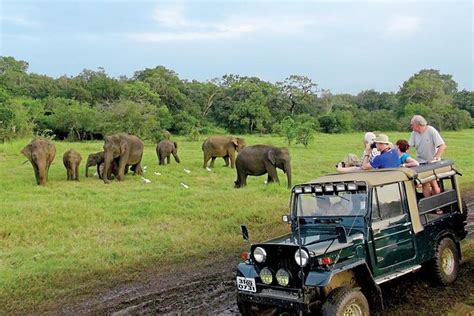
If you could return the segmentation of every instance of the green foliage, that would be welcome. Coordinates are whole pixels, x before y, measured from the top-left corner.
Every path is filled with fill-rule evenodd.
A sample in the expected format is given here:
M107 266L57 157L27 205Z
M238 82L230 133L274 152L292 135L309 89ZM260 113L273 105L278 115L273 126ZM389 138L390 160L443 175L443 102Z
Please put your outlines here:
M352 113L347 111L336 111L329 114L319 117L318 120L321 130L326 133L338 133L350 131L352 130L353 121L352 120Z
M131 134L136 135L142 138L147 139L152 138L153 131L156 129L157 123L157 111L156 107L150 104L140 104L136 102L128 100L121 100L108 107L103 107L100 111L99 116L102 121L103 132L108 135L121 132L125 132Z
M297 124L291 117L287 116L288 117L285 117L281 123L279 123L275 126L275 130L278 131L278 134L286 138L288 143L288 146L291 146L291 143L296 139L297 133Z
M0 56L0 105L15 113L12 125L2 127L2 138L16 138L49 128L60 139L95 139L114 132L131 132L145 138L156 139L163 129L188 136L193 129L205 134L254 133L265 134L274 131L285 137L290 144L296 137L296 129L291 131L285 126L284 119L290 117L297 122L299 115L306 114L320 131L327 133L340 133L355 130L364 131L377 129L382 131L407 130L410 117L417 113L425 116L431 125L444 130L457 130L472 126L474 92L470 91L457 91L457 84L449 74L443 74L438 70L421 70L404 82L398 93L365 90L356 95L334 94L328 89L319 89L317 84L307 77L300 75L291 75L282 82L272 83L257 78L230 74L205 82L182 80L175 71L162 66L136 71L132 79L123 76L118 79L110 77L101 67L96 70L85 69L75 77L62 76L56 79L44 75L28 73L28 62ZM464 111L469 112L469 118Z

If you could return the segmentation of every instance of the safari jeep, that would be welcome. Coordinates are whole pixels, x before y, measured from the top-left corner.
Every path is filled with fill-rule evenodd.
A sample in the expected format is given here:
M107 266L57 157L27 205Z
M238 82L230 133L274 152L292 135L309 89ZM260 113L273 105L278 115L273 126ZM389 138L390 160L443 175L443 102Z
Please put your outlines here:
M387 169L328 175L293 187L290 206L290 214L283 216L283 220L291 225L291 233L274 239L252 245L249 253L244 252L241 256L244 261L237 266L237 301L240 312L245 315L261 313L266 310L280 312L319 313L326 315L366 315L383 311L382 293L380 284L423 268L430 269L432 280L445 286L456 280L461 255L459 242L468 234L465 229L467 210L462 204L457 178L459 174L454 168L452 161L444 160L439 162L412 168ZM424 198L420 188L421 184L438 179L442 193ZM247 227L242 226L244 237L248 239Z

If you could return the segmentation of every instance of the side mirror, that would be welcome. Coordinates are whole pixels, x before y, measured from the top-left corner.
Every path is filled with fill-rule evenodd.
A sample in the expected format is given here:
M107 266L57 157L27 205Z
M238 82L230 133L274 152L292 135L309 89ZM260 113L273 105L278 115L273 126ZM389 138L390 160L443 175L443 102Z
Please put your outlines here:
M290 215L283 215L282 217L282 221L286 223L290 223L291 222L291 218Z
M249 233L247 227L245 225L241 225L241 231L243 239L248 241L249 239Z
M337 237L339 243L347 243L347 234L345 228L342 226L336 226L335 229Z

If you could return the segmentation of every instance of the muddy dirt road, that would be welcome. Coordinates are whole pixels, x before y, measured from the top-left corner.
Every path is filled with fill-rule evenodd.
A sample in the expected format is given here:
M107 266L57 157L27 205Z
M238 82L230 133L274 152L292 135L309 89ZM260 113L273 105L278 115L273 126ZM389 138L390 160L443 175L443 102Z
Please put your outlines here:
M172 271L167 271L158 275L151 273L145 277L143 282L119 286L110 291L97 296L93 299L89 299L77 305L64 307L59 313L64 314L77 314L82 315L91 314L126 315L162 314L181 315L197 314L220 315L239 315L235 300L235 268L239 260L238 258L232 258L226 261L222 261L186 270ZM390 293L398 299L389 299L384 305L396 310L402 308L410 296L404 297L407 292L407 282L412 294L419 291L421 296L433 290L433 297L437 297L438 289L430 289L423 280L421 276L415 275L391 284L389 288L382 290ZM456 282L458 290L467 291L473 290L468 281L474 279L474 262L464 263L459 276L460 281ZM468 196L469 222L468 229L470 233L469 238L474 238L474 193ZM449 305L449 296L446 301ZM429 312L431 307L427 307Z

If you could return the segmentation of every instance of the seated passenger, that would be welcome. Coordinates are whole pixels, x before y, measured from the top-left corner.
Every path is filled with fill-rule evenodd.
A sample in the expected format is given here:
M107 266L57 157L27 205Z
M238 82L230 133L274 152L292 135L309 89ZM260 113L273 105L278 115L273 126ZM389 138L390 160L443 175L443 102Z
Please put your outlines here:
M376 148L380 151L380 155L376 156L371 162L369 158L371 151L371 147L367 144L362 167L365 170L375 169L390 168L396 168L400 166L400 161L397 149L391 149L392 144L390 143L387 135L383 134L379 134L375 139Z
M361 166L365 155L366 150L365 149L360 160L358 160L356 155L352 154L348 154L343 162L336 165L337 171L341 173L349 172L359 170L361 170ZM375 157L379 155L380 153L375 146L374 143L376 136L373 132L367 132L364 136L363 142L364 144L364 148L367 148L367 146L370 146L371 150L370 152L369 161L372 161Z
M400 163L401 167L414 167L419 166L419 162L415 159L409 156L408 151L410 147L408 141L401 139L396 142L396 144L400 158Z

